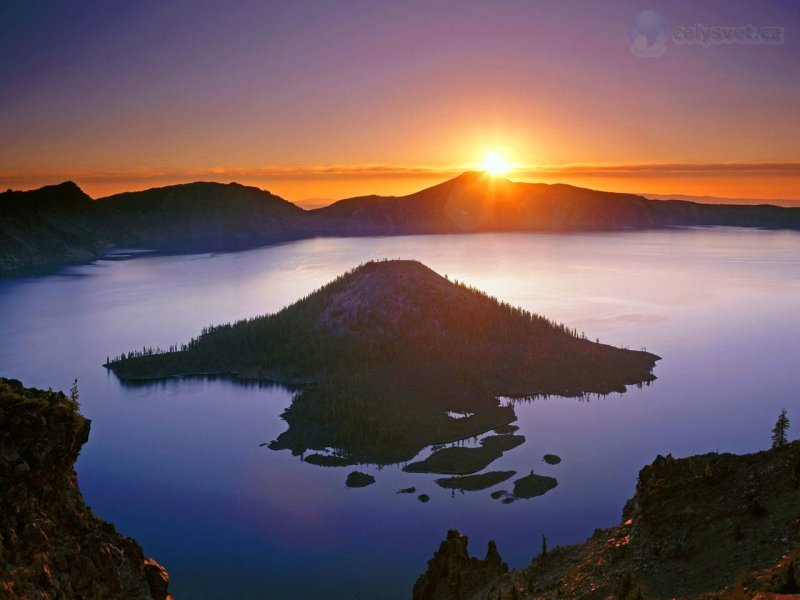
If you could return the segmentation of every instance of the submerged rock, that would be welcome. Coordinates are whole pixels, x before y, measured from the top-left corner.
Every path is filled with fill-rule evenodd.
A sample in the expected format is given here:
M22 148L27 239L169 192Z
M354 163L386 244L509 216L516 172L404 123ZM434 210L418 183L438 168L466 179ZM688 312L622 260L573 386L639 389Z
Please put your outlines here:
M397 491L397 494L412 494L416 492L416 488L414 487L406 487L408 488L404 488Z
M425 493L418 495L418 500L423 503L427 503L430 499L430 496L427 494L423 494Z

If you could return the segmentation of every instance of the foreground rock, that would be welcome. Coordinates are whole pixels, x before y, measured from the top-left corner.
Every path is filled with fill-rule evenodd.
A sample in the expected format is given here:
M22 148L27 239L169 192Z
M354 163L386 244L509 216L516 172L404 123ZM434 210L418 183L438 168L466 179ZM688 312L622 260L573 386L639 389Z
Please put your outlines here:
M493 541L489 542L485 558L481 560L468 555L468 538L454 530L449 530L445 541L441 543L439 549L428 563L428 571L419 577L414 586L413 596L415 600L456 600L464 597L477 589L483 589L485 581L493 579L507 573L508 567L502 560Z
M640 472L635 496L626 504L621 525L605 530L598 530L584 544L554 549L536 558L528 567L508 573L480 574L463 566L451 571L469 579L469 587L460 591L462 600L493 598L633 598L641 594L649 598L750 598L757 594L764 598L800 592L800 501L800 441L773 450L740 456L714 453L677 460L661 456ZM447 600L454 598L452 586L459 576L444 573L441 548L453 546L459 534L452 531L413 590L415 600ZM465 559L465 543L459 564L467 566L478 559Z
M144 557L141 547L133 540L118 534L113 525L95 517L85 504L77 484L74 463L89 434L90 422L78 413L76 404L61 393L25 388L17 381L0 378L0 598L35 598L41 600L60 598L113 598L165 600L168 596L168 574L155 560Z

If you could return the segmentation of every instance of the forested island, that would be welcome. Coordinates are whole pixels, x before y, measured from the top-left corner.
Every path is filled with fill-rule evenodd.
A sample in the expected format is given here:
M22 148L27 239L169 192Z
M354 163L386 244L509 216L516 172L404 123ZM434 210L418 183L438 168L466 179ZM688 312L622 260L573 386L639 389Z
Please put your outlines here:
M122 354L105 364L122 379L138 380L195 374L225 374L240 378L265 379L303 386L283 416L290 428L271 444L272 449L289 449L296 454L333 449L334 455L318 455L318 464L390 463L408 460L425 447L477 435L516 420L512 405L501 406L498 396L606 394L655 379L652 370L659 357L647 352L622 349L595 342L562 325L497 300L473 288L449 280L416 261L395 260L367 263L345 274L278 313L205 329L198 338L167 350L149 349ZM464 418L454 418L448 412L464 413Z
M479 172L467 172L447 181L405 196L393 197L375 195L341 200L323 208L308 211L268 191L235 183L193 182L93 199L71 181L34 190L0 192L0 274L21 274L33 269L99 259L115 248L133 248L172 252L231 251L291 240L322 236L361 236L493 232L570 232L631 230L693 226L723 226L800 229L800 209L765 205L715 205L676 200L651 200L640 195L597 191L563 184L523 183Z

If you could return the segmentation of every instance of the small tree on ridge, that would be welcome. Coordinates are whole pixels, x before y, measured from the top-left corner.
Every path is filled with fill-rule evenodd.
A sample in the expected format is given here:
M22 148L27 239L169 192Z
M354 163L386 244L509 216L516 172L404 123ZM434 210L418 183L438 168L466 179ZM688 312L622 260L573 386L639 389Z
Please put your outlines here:
M772 448L777 448L787 444L787 430L789 429L790 423L786 413L785 407L781 412L772 431Z
M79 402L78 379L75 379L71 386L70 391L68 398L72 407L76 410L78 410L80 405Z

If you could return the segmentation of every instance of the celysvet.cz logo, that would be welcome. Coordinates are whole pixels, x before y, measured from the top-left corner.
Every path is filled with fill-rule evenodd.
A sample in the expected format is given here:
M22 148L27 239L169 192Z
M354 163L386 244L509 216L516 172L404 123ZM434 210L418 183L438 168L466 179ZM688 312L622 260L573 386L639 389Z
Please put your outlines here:
M664 56L669 42L684 45L698 45L706 48L715 45L742 44L784 44L784 28L779 26L756 26L751 24L739 25L708 25L699 23L669 27L664 17L655 10L641 10L631 18L628 28L631 52L634 56L650 58Z

